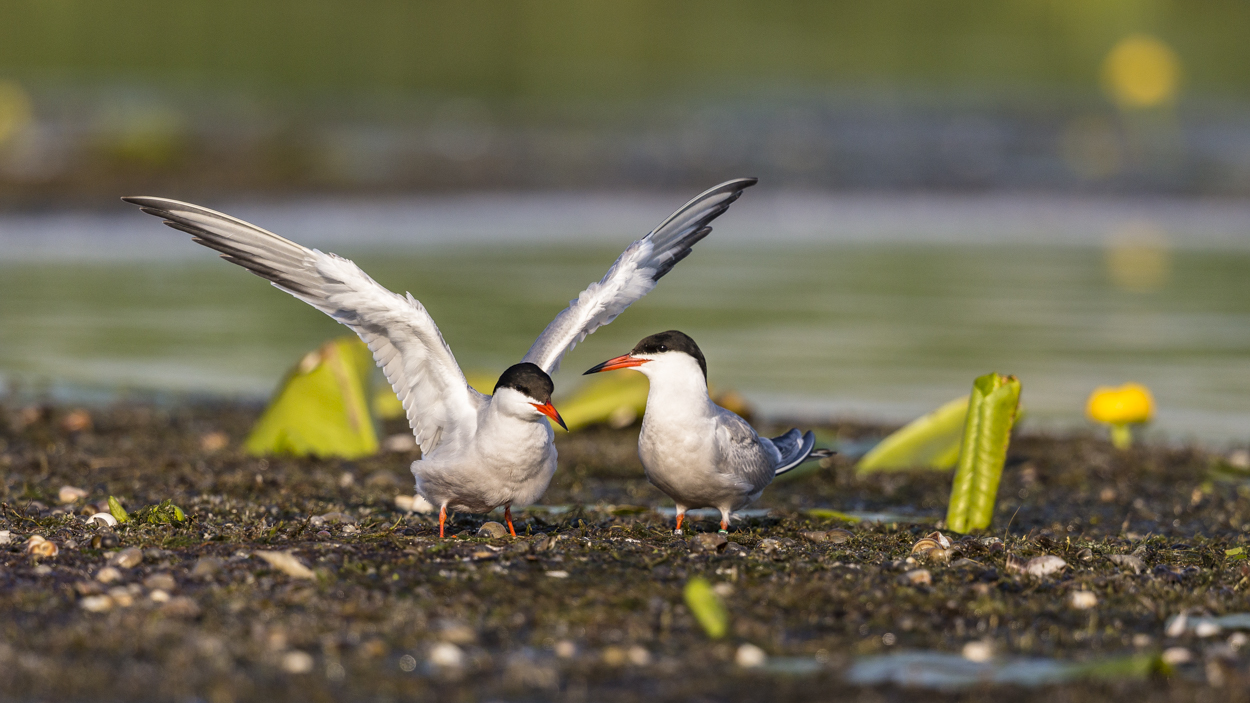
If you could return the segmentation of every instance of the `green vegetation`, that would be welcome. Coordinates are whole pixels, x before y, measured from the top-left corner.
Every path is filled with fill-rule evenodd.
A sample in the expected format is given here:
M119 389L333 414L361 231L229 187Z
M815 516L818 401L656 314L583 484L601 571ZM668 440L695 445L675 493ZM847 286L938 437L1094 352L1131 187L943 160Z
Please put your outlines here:
M999 484L1018 407L1021 385L1015 377L992 373L976 378L970 399L962 444L947 513L947 527L953 531L963 533L972 530L988 528L992 520Z

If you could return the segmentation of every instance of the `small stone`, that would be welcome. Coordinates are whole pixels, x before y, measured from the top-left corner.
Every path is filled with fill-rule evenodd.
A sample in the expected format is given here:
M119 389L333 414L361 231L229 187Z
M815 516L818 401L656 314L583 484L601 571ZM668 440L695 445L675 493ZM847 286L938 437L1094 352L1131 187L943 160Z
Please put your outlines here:
M577 649L576 644L568 640L561 640L555 643L554 650L557 657L564 659L570 659L577 655Z
M702 551L722 551L728 543L724 535L716 533L701 533L695 536L693 541L696 547Z
M107 566L100 569L95 576L96 580L102 583L112 583L121 580L123 576L122 572L116 568L111 566Z
M167 591L159 589L150 591L148 599L155 603L165 603L169 601L171 597Z
M800 534L803 538L810 542L817 543L822 543L828 541L828 533L824 531L805 531Z
M430 651L428 659L431 664L443 669L460 669L464 664L465 656L463 650L456 645L448 642L440 642L433 646Z
M308 653L298 650L292 650L283 655L281 662L281 667L283 671L289 674L306 674L312 671L315 663L313 657Z
M83 598L79 603L80 607L86 611L96 613L105 612L111 609L114 604L112 598L107 595L94 595Z
M1071 593L1069 597L1069 603L1072 608L1079 610L1086 610L1095 607L1098 602L1097 596L1092 591L1080 590Z
M9 545L12 541L12 534L10 530L0 530L0 546L5 546Z
M735 664L742 668L757 668L763 666L767 660L767 654L759 647L749 643L745 643L738 648L735 654Z
M1184 634L1189 625L1188 617L1186 613L1182 613L1169 620L1165 626L1165 635L1170 638L1177 638Z
M604 663L610 666L617 667L624 665L627 660L627 653L623 648L614 646L605 647L601 655Z
M1202 619L1197 622L1194 627L1194 631L1197 636L1201 638L1207 638L1216 636L1220 634L1222 630L1221 626L1215 621L1208 619Z
M501 523L492 521L488 521L481 526L477 533L477 537L483 537L493 539L501 538L509 536L507 528Z
M61 427L66 431L72 433L80 432L91 429L92 425L92 419L90 414L84 409L75 409L64 416L61 422Z
M1144 561L1140 557L1129 554L1116 554L1107 556L1111 562L1124 569L1131 569L1136 574L1142 573L1145 569Z
M200 438L200 448L203 452L211 454L225 449L229 444L229 436L223 432L215 431L204 434Z
M1172 647L1164 650L1161 656L1161 660L1165 663L1172 666L1188 663L1193 660L1193 655L1188 649L1181 647Z
M1026 574L1040 578L1052 575L1063 571L1068 565L1066 561L1059 557L1054 555L1042 555L1029 560L1025 564L1023 570Z
M131 547L120 551L111 556L108 562L111 565L123 568L132 568L138 566L143 560L143 553L141 549Z
M961 652L962 656L968 661L980 663L988 661L993 657L994 652L992 643L984 641L970 641L964 645Z
M749 551L745 546L735 542L728 542L725 547L722 553L733 556L744 557L748 555Z
M627 651L627 658L630 664L637 666L645 666L651 663L651 654L647 649L639 645L633 645Z
M67 485L60 488L58 494L58 499L61 503L66 504L74 503L87 497L88 493L86 490L72 486Z
M82 596L98 595L103 593L104 589L101 583L94 581L79 581L74 584L75 591Z
M109 589L108 596L112 599L113 603L119 607L130 607L134 602L134 596L129 589L123 586L120 586Z
M464 622L457 620L444 620L439 623L439 637L441 641L448 642L458 645L466 645L474 643L477 638L476 632Z
M144 587L153 590L162 590L168 592L174 591L177 587L175 579L169 573L156 573L146 578L143 582Z
M551 577L549 578L565 579L569 577L569 572L564 570L553 570L551 571L546 571L546 576Z
M257 551L252 554L264 560L269 563L269 565L293 578L308 579L315 579L315 573L301 562L296 556L289 551Z
M355 475L349 472L343 472L340 476L337 483L339 487L345 489L351 487L355 482Z
M201 612L200 606L191 598L185 596L171 597L165 602L160 609L160 613L167 617L187 619L193 619L199 616Z
M212 577L219 572L222 566L222 560L212 557L203 557L198 559L191 571L190 576L197 579L207 579Z
M930 585L932 582L931 572L926 569L916 569L906 572L900 576L900 582L906 585Z

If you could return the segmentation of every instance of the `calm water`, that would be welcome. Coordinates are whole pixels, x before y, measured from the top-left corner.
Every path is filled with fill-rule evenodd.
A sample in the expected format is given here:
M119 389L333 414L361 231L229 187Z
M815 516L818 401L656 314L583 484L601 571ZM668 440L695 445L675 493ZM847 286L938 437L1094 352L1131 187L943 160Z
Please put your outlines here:
M975 376L995 369L1021 377L1030 422L1042 427L1081 425L1084 399L1095 385L1137 381L1153 388L1160 408L1154 431L1175 440L1198 439L1219 444L1250 440L1250 251L1238 246L1162 246L1157 239L1127 253L1129 265L1145 269L1145 279L1123 279L1123 260L1097 237L1055 245L972 242L946 237L891 237L820 236L777 237L766 246L740 229L759 225L759 209L734 225L728 219L650 295L569 355L556 387L571 389L584 369L627 350L644 334L676 327L692 335L706 352L712 383L741 390L767 414L905 420L965 392ZM264 397L295 358L343 329L321 314L141 218L133 242L117 236L115 219L100 222L97 242L89 216L69 236L63 221L48 218L49 237L66 242L64 252L42 240L40 255L0 257L0 375L26 390L72 397L131 389ZM487 243L478 235L459 245L427 238L399 247L392 237L339 242L335 247L393 290L410 290L427 305L465 369L496 372L519 359L539 330L588 282L598 279L634 231L623 225L582 242ZM0 246L28 250L42 220L28 218L17 225L0 221ZM103 243L125 240L131 253L101 258L83 252L109 253ZM146 236L160 242L158 256L141 247ZM651 223L641 218L632 229L644 231Z

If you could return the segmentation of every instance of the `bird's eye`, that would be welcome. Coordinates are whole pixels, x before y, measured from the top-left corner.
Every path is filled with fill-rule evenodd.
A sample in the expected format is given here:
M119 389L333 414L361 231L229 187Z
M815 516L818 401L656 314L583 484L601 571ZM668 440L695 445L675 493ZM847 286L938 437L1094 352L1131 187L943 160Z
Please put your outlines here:
M659 351L663 352L667 351L667 347L664 345L660 345L659 347Z

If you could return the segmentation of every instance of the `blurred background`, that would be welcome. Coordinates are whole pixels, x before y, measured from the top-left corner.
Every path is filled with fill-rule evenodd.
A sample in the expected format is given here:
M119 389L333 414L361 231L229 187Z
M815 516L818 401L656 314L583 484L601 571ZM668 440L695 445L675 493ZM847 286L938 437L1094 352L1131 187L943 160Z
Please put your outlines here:
M368 2L11 0L0 6L0 377L13 395L85 402L131 396L264 398L293 360L339 330L334 323L117 201L122 194L162 195L219 208L301 242L351 256L382 283L424 301L465 368L497 373L521 356L539 330L625 247L697 192L735 176L761 178L716 225L716 232L648 297L572 353L556 384L572 388L583 370L661 329L681 328L704 347L713 384L739 389L765 416L904 421L968 390L974 376L993 370L1020 376L1030 421L1040 427L1080 427L1085 397L1097 385L1136 381L1151 387L1158 402L1157 436L1225 445L1250 441L1250 37L1250 5L1229 1L798 2Z

